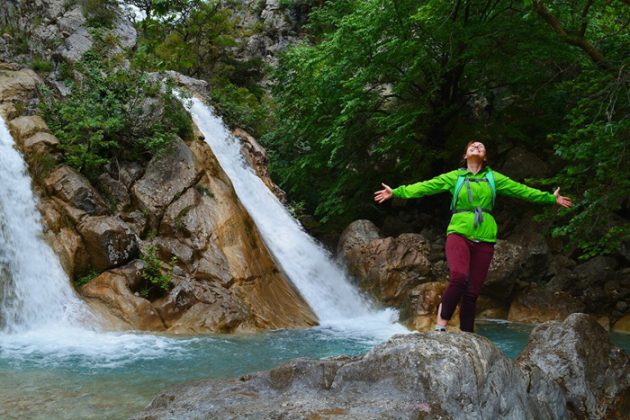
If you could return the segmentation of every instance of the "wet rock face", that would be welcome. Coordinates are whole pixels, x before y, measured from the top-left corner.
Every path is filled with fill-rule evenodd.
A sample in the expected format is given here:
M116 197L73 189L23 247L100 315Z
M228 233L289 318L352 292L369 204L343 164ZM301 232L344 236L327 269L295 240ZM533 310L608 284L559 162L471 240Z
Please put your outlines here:
M406 419L429 418L567 418L567 412L558 385L549 384L547 401L539 401L527 392L527 378L494 345L484 338L471 334L453 334L432 332L395 337L362 356L336 358L321 360L298 359L272 370L244 376L238 379L209 381L180 385L157 396L146 410L133 418L138 419L163 418L321 418L376 419L387 418Z
M565 395L568 409L575 418L601 419L608 418L623 418L628 415L630 404L630 360L629 355L611 343L606 332L593 317L585 314L573 314L563 322L553 321L540 325L531 334L528 344L517 360L518 365L527 373L558 384Z

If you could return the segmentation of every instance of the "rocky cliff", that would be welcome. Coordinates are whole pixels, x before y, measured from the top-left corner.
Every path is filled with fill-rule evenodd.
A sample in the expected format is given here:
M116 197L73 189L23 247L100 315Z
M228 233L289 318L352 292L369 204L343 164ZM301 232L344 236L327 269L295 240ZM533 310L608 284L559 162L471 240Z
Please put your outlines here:
M94 271L101 274L80 288L80 292L92 306L117 327L153 330L166 330L177 333L224 332L270 328L301 327L316 324L316 317L275 264L250 217L240 204L229 180L199 133L188 143L178 139L167 153L155 157L145 166L137 162L112 162L94 185L74 169L58 163L57 141L41 118L19 104L38 101L35 87L43 81L32 71L16 65L4 65L0 70L0 106L11 132L29 164L40 199L46 237L72 279ZM172 273L171 287L167 294L148 293L145 262L136 258L154 249L164 271Z

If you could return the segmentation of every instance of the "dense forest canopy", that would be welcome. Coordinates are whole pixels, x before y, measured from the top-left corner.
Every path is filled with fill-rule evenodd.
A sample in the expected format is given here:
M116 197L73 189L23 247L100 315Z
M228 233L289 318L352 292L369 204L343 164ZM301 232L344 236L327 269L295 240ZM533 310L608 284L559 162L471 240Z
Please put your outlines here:
M395 185L413 182L452 168L459 159L463 145L470 139L480 139L496 150L503 144L519 144L535 150L546 150L560 158L557 175L543 182L561 186L576 198L577 207L559 221L554 233L570 238L586 257L616 249L629 232L627 217L630 182L627 172L630 109L628 83L630 5L621 1L524 1L477 1L349 0L330 2L312 12L307 30L309 37L285 53L276 72L275 99L277 126L263 138L274 153L273 170L293 198L305 201L306 207L325 223L342 225L357 217L374 214L369 197L382 179Z
M615 251L630 235L630 179L627 175L630 133L630 91L629 87L630 41L630 3L626 0L499 0L485 1L463 0L280 0L275 8L293 17L293 43L277 56L277 66L246 52L246 43L256 37L281 37L277 29L253 18L270 9L267 1L211 0L129 0L120 3L142 10L143 18L135 20L139 40L133 48L101 63L102 54L94 52L71 69L68 63L49 64L34 57L34 68L72 76L83 72L86 82L61 103L45 105L53 127L68 133L61 136L69 162L81 167L81 154L89 154L89 164L83 169L95 177L105 161L136 141L124 134L133 123L120 110L155 96L154 85L141 74L172 69L209 82L210 101L231 126L241 126L257 136L269 151L273 178L288 192L293 208L316 217L322 229L337 232L357 217L381 220L385 211L372 203L372 193L383 180L394 186L428 178L458 166L464 144L473 138L485 142L494 158L517 146L532 152L548 164L553 175L533 173L530 182L547 190L559 185L577 204L571 211L549 211L544 218L554 226L553 235L562 236L583 258ZM177 113L175 121L159 120L141 129L142 144L132 148L140 156L150 156L168 142L175 132L184 132L189 122ZM103 46L112 40L105 33L117 17L116 0L80 0L91 32ZM95 70L116 62L129 62L130 74L114 71L107 77ZM89 147L78 141L80 133L70 127L89 124L93 134ZM103 112L102 96L118 109L103 119L88 118L94 111ZM7 27L19 49L20 31Z

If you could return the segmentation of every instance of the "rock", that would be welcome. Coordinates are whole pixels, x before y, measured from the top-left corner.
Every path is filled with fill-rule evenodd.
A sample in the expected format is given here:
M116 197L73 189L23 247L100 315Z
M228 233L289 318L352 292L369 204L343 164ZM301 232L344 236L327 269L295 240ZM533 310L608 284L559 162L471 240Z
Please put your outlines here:
M5 64L4 68L0 68L0 103L2 103L2 113L6 119L18 116L15 108L13 104L20 102L24 102L32 97L38 86L42 81L36 73L29 69L20 69L16 66L6 66Z
M159 331L166 329L158 313L147 299L135 295L134 291L140 287L143 265L141 261L137 260L125 266L103 273L88 283L81 287L80 292L86 299L89 304L96 307L97 312L105 312L121 320L131 329Z
M89 181L73 169L67 166L60 166L47 176L44 181L44 185L48 193L56 196L65 202L92 215L101 215L107 213L107 208L104 201L100 195L89 182Z
M229 380L208 380L175 386L157 396L145 410L132 418L136 419L217 418L268 418L287 419L310 418L383 419L453 418L458 419L538 418L561 419L567 416L564 400L557 386L550 383L546 399L538 400L528 393L527 382L519 369L485 338L472 334L455 334L430 332L393 337L386 343L377 346L363 356L350 357L344 356L322 360L298 359L268 371L255 373Z
M527 257L527 253L522 246L510 242L505 240L498 240L495 247L495 252L490 266L488 275L481 292L481 294L496 298L502 301L508 300L511 295L523 265Z
M44 121L40 116L22 116L9 121L8 126L16 142L23 145L26 139L40 132L46 133L50 133L48 127Z
M92 35L85 29L81 27L74 31L71 35L64 39L63 44L58 48L58 52L63 59L72 62L76 62L80 60L84 53L91 49L93 45Z
M509 309L508 320L516 322L535 323L545 322L551 320L558 320L562 321L572 313L581 312L584 310L584 305L566 292L555 291L542 287L536 287L524 290L515 297Z
M183 86L187 88L191 91L202 97L206 97L208 92L208 85L207 81L202 80L193 78L174 71L169 70L165 72L166 76L172 78L178 85Z
M363 245L354 246L341 254L346 256L346 262L349 270L359 282L359 286L370 293L378 299L388 305L398 306L406 299L410 291L417 285L424 282L430 281L431 265L429 261L430 247L427 240L421 234L402 234L395 238L374 239ZM362 240L355 235L353 239L349 234L345 243L349 243L353 240L358 242ZM342 249L347 246L342 244Z
M169 332L178 333L205 333L209 332L222 333L232 332L249 318L250 314L246 305L235 297L226 289L216 284L210 284L203 282L197 282L184 278L177 286L170 291L167 297L155 303L156 308L166 323Z
M58 257L63 268L70 278L73 278L87 273L90 269L90 260L84 243L82 238L74 229L67 227L62 227L56 232L46 232L45 237Z
M618 264L615 258L604 256L597 256L586 262L579 265L574 269L578 276L578 280L574 287L584 290L597 285L602 284L614 277Z
M337 257L339 260L348 262L360 256L360 247L369 243L370 241L381 238L381 236L378 229L374 223L368 220L356 220L348 225L341 234L337 247Z
M266 151L256 140L256 139L244 130L240 128L236 128L232 133L241 143L241 151L246 161L271 192L282 202L286 204L286 193L271 180L268 171L268 165L269 163Z
M41 153L54 151L56 147L59 143L58 139L53 135L49 133L43 132L37 132L37 133L27 138L23 143L23 148L27 154L37 153Z
M136 256L138 252L138 245L135 237L127 225L120 218L109 216L90 216L85 218L78 227L78 229L84 240L87 251L90 256L91 263L95 270L101 271L124 264Z
M629 314L622 317L616 321L613 325L612 330L616 332L629 333L630 333L630 314Z
M148 212L152 225L156 225L168 205L178 196L191 186L195 180L196 172L193 156L190 149L181 139L177 139L169 151L153 158L148 165L144 174L131 188L132 193L140 208Z
M549 169L546 163L528 150L526 148L517 146L508 151L504 163L501 168L501 171L511 175L510 177L521 182L527 178L543 178L549 175Z
M509 309L504 302L492 298L487 296L480 295L476 303L476 319L508 319L508 311Z
M612 344L606 332L593 317L585 314L572 314L563 322L551 321L539 326L531 333L528 344L516 361L525 372L534 372L549 381L557 382L565 395L567 406L572 418L594 419L621 418L627 416L630 399L630 359L627 353Z
M98 178L98 184L100 188L105 194L111 202L115 203L116 207L119 211L125 210L131 203L130 197L124 184L120 181L114 179L107 173L103 173Z
M403 306L400 313L400 318L410 329L418 331L432 331L435 325L437 310L441 301L441 297L445 290L448 284L447 282L428 282L417 286L410 291L408 301ZM448 327L449 331L459 327L459 306L458 306L449 322Z
M116 161L106 165L105 168L112 179L123 184L126 189L129 190L135 182L138 179L144 174L144 168L139 162L126 162L124 161L120 162Z

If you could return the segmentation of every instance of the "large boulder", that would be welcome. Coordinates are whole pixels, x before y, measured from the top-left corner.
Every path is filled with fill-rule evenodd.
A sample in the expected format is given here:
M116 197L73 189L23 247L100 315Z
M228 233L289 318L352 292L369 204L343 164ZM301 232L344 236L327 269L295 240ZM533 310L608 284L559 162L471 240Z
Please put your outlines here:
M181 139L177 139L168 152L158 155L151 160L143 176L131 188L132 194L140 208L149 214L151 225L156 225L161 218L166 207L177 197L193 184L196 177L195 162L190 149Z
M516 295L511 304L508 315L508 320L516 322L535 323L539 323L554 320L562 321L573 313L582 312L584 309L584 304L565 292L557 291L542 287L535 287L523 290Z
M158 313L149 300L137 295L135 291L141 289L141 275L144 265L138 259L123 267L102 273L98 277L81 287L80 292L86 299L89 304L94 307L97 313L109 314L114 318L122 321L127 328L138 330L164 330L165 326Z
M377 232L365 221L356 221L345 230L338 247L340 257L344 260L350 272L358 281L361 288L367 291L384 303L390 305L399 306L406 300L411 290L417 285L431 280L432 271L429 256L431 249L428 241L421 234L402 234L395 238L379 238Z
M455 334L430 332L395 337L373 349L363 356L334 358L321 360L298 359L269 371L260 372L228 380L207 380L177 386L158 395L144 411L133 418L138 419L224 418L284 418L288 419L307 418L381 419L453 418L458 419L482 418L487 419L510 418L532 419L536 418L557 419L567 418L565 403L558 386L551 384L545 399L539 400L528 392L528 383L520 371L488 339L472 334Z
M66 203L91 215L104 215L107 211L107 207L102 197L90 183L86 178L73 169L67 166L60 166L50 173L44 181L44 185L48 194L54 195Z
M489 270L488 275L481 292L482 294L496 298L503 301L508 300L512 293L519 277L523 266L527 257L527 252L523 246L504 240L498 240L495 246L495 252Z
M526 347L516 360L518 364L527 374L542 377L548 381L557 383L565 395L568 410L573 418L588 419L626 418L630 408L630 359L627 353L610 342L608 334L593 317L585 314L573 314L563 322L551 321L541 325L532 332Z
M369 220L361 219L349 224L340 236L337 248L337 258L347 263L359 259L361 255L361 246L366 245L373 240L382 238L375 224Z
M137 255L138 251L138 244L136 238L124 221L116 217L110 216L88 216L79 224L78 229L84 240L93 268L98 271L102 271L114 267L119 266L129 261Z
M26 139L38 133L50 133L48 127L44 121L40 116L32 115L34 116L24 116L16 118L10 121L8 125L12 135L18 144L23 145Z

